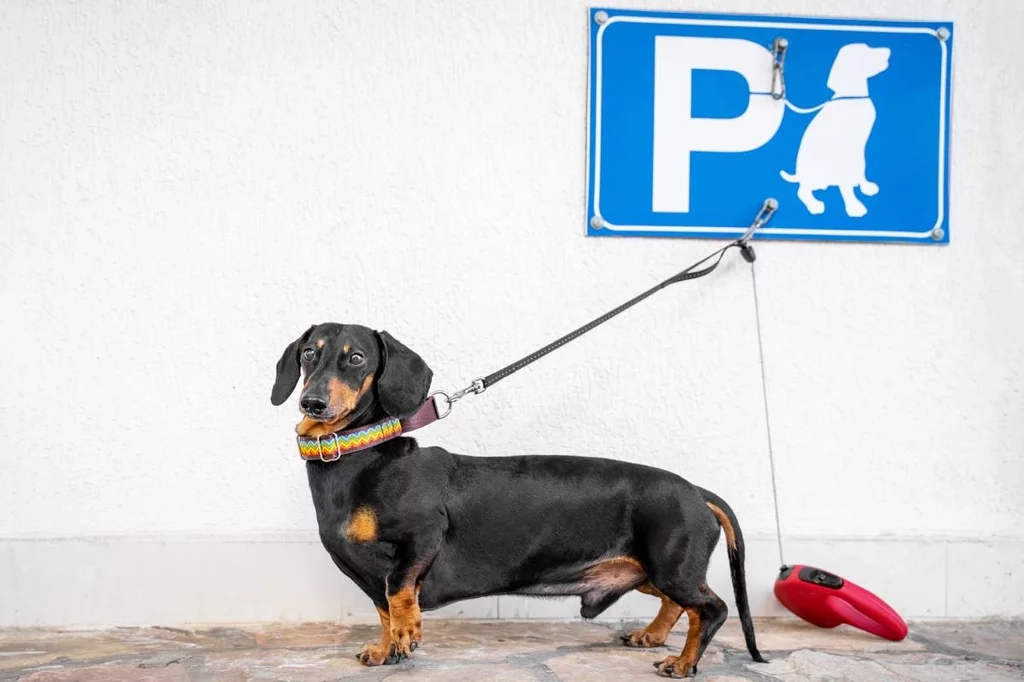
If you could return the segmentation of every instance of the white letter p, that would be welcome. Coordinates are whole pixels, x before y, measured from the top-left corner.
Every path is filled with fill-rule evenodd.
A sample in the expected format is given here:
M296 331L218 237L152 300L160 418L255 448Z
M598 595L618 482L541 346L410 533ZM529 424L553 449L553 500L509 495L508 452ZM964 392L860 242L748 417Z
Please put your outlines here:
M742 39L657 36L655 42L652 211L657 212L687 213L690 207L690 156L693 151L722 152L742 152L756 149L771 140L781 124L785 108L784 103L766 94L748 97L747 110L737 118L692 118L692 70L736 71L746 79L750 92L770 93L772 73L772 52L757 43Z

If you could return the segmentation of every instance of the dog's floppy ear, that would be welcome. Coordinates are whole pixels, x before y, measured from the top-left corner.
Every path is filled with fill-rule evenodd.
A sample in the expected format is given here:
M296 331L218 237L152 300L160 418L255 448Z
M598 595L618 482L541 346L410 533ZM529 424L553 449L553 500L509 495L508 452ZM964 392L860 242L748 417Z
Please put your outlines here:
M870 48L865 44L858 43L845 45L839 50L830 70L826 86L836 94L847 92L866 79L865 68L863 62L864 54Z
M380 402L385 411L393 417L404 418L414 413L426 400L432 378L432 371L420 356L395 339L387 331L380 331L378 335L381 348L381 368L377 382L377 389Z
M276 377L271 396L272 405L278 406L284 403L293 391L298 381L300 375L299 348L307 341L316 325L312 325L303 335L288 345L277 364Z

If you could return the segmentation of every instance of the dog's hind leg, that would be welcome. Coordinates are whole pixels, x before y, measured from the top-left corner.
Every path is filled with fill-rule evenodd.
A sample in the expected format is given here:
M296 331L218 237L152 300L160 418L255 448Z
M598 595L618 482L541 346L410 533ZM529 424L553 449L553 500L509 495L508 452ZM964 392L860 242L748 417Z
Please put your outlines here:
M710 600L706 613L702 619L703 631L697 656L697 661L701 658L714 636L726 621L728 614L728 609L724 601L705 584L706 592Z
M797 196L804 204L811 215L819 215L825 212L825 204L814 196L813 191L809 186L802 184L798 188Z
M726 604L703 581L694 590L684 597L682 592L676 597L690 603L682 609L687 613L689 624L685 643L680 656L669 656L654 664L660 674L671 677L694 677L697 672L697 665L711 640L727 619L728 610Z
M874 196L879 192L879 187L877 184L866 179L862 179L859 185L860 191L866 196Z
M681 543L671 542L673 557L680 556L684 558L681 563L668 557L652 557L651 584L688 614L689 625L685 644L680 656L669 656L655 664L660 675L674 677L691 677L696 675L697 665L709 642L724 622L728 612L725 603L707 586L706 577L709 560L719 537L719 530L717 524L706 528L706 532L694 534Z
M867 214L867 209L861 201L857 198L853 185L844 185L839 188L843 199L847 215L851 217L862 217Z
M683 613L684 609L674 602L649 583L647 583L636 588L640 592L661 598L662 603L657 615L652 622L642 629L634 630L621 638L626 646L646 648L660 646L665 643L668 635Z

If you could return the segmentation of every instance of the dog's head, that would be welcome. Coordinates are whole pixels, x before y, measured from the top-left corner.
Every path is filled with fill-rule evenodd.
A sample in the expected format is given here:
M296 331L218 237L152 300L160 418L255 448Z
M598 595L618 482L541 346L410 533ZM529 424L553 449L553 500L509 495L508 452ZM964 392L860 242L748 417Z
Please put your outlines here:
M867 80L888 69L891 50L887 48L874 48L862 43L844 45L839 51L831 69L826 86L838 95L849 94L857 95L866 94Z
M328 323L313 326L287 346L277 365L277 373L271 396L273 405L282 405L294 390L301 373L304 378L299 404L303 417L297 428L299 435L312 437L336 432L359 421L367 421L384 413L397 418L407 417L416 411L426 399L433 373L420 356L385 332L378 332L362 326Z

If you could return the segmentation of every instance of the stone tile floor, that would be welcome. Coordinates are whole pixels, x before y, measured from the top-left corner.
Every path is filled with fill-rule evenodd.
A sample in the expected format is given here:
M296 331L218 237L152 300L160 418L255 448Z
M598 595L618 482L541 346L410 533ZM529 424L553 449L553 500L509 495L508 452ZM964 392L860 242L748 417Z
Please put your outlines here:
M377 639L377 627L313 623L294 625L251 625L187 629L155 627L76 631L48 629L0 629L0 680L43 682L122 680L159 682L277 680L312 681L335 680L588 680L657 680L652 663L681 649L684 633L674 630L666 647L643 650L622 647L617 636L635 624L555 622L427 620L424 624L424 645L400 665L366 668L353 658L364 642ZM794 620L757 620L759 645L770 663L753 664L746 653L737 621L731 618L706 652L698 677L709 682L835 680L858 682L976 680L980 682L1024 681L1024 621L1005 621L912 623L910 636L901 643L888 642L846 627L824 631Z

